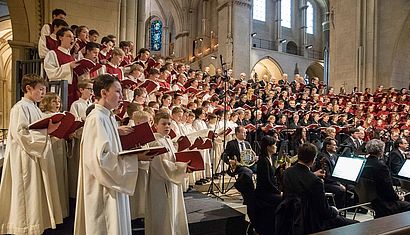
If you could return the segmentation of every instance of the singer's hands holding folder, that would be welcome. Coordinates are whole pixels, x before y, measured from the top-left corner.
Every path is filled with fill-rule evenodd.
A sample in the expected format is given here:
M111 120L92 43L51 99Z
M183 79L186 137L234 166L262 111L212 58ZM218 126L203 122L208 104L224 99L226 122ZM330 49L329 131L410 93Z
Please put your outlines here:
M62 122L53 123L52 119L50 119L49 122L47 130L48 135L49 134L57 130L61 123Z
M120 136L124 136L129 134L135 130L131 127L125 126L120 126L119 125L118 130Z
M195 169L195 168L190 166L189 164L191 163L191 160L187 162L187 166L186 173L192 173Z
M149 153L148 149L147 151L145 151L141 153L137 154L138 160L141 161L152 161L154 157L154 155L150 155L147 153Z

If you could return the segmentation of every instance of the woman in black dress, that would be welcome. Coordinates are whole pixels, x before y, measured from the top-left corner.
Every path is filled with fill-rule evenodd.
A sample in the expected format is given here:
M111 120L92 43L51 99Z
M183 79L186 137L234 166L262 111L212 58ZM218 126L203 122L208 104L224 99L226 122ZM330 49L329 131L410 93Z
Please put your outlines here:
M274 228L275 210L277 206L281 200L281 193L278 189L276 184L275 175L274 160L275 162L274 156L276 152L276 141L270 136L264 136L261 141L261 153L258 160L257 165L257 182L255 192L256 205L255 212L255 227L257 232L261 235L270 234L274 234Z

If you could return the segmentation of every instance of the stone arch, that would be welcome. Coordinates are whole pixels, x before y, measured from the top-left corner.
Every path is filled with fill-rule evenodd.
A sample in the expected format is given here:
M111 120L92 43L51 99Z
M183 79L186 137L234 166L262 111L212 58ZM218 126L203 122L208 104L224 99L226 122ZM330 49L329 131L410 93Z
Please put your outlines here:
M410 83L410 39L409 41L410 35L410 12L407 16L406 20L402 27L400 35L395 45L393 52L392 63L391 82L391 86L398 88L409 87Z
M1 122L0 124L0 128L8 128L9 117L9 113L13 102L12 97L12 91L14 90L14 86L12 80L12 50L8 41L13 39L12 26L11 20L9 19L0 22L0 92L0 118Z
M253 67L251 71L251 77L253 77L256 73L259 78L260 78L265 75L268 75L269 78L275 77L277 81L278 80L280 79L283 73L283 69L277 61L271 57L267 56L258 61Z
M286 45L286 53L297 55L298 55L298 48L297 44L293 41L289 41Z
M323 81L324 77L324 64L321 62L312 62L307 68L305 74L310 78L314 77L318 77L319 79L319 81Z

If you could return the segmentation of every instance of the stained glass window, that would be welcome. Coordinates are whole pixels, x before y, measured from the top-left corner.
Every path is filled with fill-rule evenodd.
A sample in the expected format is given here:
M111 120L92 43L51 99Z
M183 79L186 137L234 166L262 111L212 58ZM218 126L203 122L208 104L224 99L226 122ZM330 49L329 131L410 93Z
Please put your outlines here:
M153 20L151 23L151 28L150 32L151 42L150 41L152 51L160 51L162 47L162 22L159 20Z

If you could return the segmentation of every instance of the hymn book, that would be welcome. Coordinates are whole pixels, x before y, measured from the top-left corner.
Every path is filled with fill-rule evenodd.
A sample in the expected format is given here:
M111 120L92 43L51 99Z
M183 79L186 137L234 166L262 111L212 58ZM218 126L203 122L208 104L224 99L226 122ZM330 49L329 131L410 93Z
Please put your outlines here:
M137 148L153 141L155 141L155 137L151 128L147 121L146 123L139 124L131 128L135 129L131 133L127 135L121 136L120 137L122 148L124 150L129 150Z
M41 119L33 123L28 126L29 129L47 129L49 124L50 120L52 120L52 123L56 123L61 122L57 130L53 131L50 135L61 139L68 139L70 135L80 128L84 125L84 121L76 120L74 115L69 112L65 111L67 112L52 114L52 115Z
M132 154L144 153L147 152L146 155L152 156L156 156L168 152L168 149L164 148L166 147L159 146L155 146L157 147L142 148L138 148L134 149L126 150L119 152L119 156L127 155Z
M179 152L175 153L176 161L179 162L189 162L189 164L188 165L194 169L191 170L196 171L204 170L204 163L201 155L199 151L185 151L183 152Z

